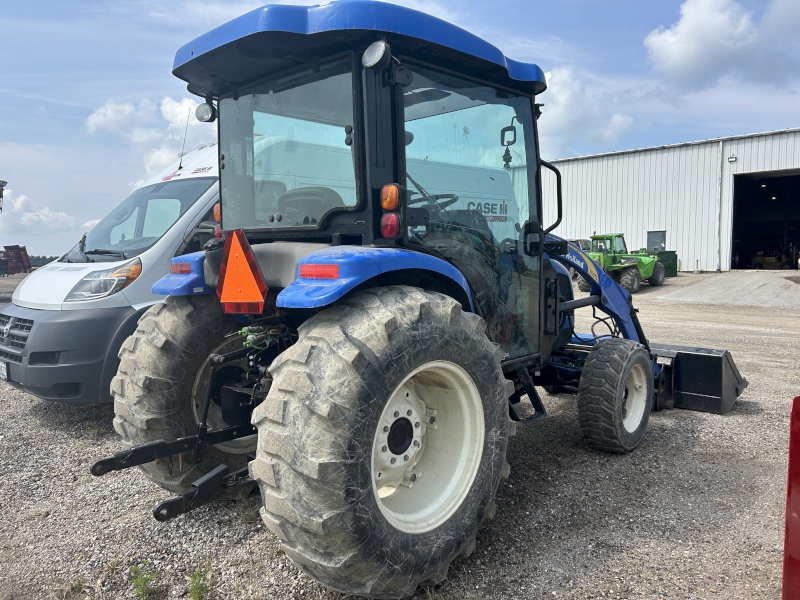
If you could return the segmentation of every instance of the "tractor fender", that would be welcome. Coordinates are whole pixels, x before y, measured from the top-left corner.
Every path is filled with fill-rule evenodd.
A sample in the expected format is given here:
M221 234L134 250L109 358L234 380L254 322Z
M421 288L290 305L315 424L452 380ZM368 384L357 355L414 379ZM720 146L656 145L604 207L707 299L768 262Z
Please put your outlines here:
M277 295L277 306L283 308L317 308L330 305L358 286L382 274L410 270L427 271L449 278L463 289L469 302L469 311L476 311L467 280L457 268L443 260L427 254L399 248L366 247L358 246L336 246L322 249L304 256L298 261L295 280Z
M171 260L170 273L155 282L151 290L153 294L168 296L183 296L209 294L214 292L206 285L204 273L205 252L200 251L176 257ZM174 265L188 265L188 272L175 273Z

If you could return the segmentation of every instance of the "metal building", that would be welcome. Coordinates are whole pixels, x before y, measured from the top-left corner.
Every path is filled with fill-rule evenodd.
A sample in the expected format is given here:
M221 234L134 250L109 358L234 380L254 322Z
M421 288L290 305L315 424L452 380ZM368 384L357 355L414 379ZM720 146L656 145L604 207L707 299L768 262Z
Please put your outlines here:
M555 233L568 239L587 238L593 233L623 232L630 248L645 247L648 231L666 231L666 249L677 251L680 270L689 271L698 267L705 271L758 267L756 257L791 253L795 269L800 245L800 128L714 139L665 146L554 160L562 175L565 217ZM543 225L551 224L556 219L555 176L543 169L544 210Z

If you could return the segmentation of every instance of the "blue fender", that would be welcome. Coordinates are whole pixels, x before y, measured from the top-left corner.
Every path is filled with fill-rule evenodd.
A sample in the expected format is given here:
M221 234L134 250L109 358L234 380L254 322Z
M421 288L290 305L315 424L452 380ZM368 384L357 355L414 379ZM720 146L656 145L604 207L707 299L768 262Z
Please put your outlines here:
M337 246L313 252L299 260L296 280L277 295L277 306L284 308L317 308L332 304L362 283L379 275L394 271L417 269L435 272L451 279L463 289L469 300L471 312L475 310L472 296L466 279L457 268L443 260L423 253L397 248L366 247L358 246ZM339 265L338 279L314 279L301 277L300 272L303 265Z
M206 286L203 267L206 254L202 251L176 257L171 260L171 265L182 264L190 264L190 273L170 273L154 283L151 291L155 294L173 296L181 296L210 294L214 291Z

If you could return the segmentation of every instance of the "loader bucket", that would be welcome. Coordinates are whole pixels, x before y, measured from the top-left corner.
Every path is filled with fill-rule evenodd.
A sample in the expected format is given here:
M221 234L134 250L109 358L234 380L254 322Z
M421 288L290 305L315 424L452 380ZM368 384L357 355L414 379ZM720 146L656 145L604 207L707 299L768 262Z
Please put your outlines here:
M736 399L747 386L748 382L741 376L728 350L722 350L659 344L651 344L651 351L662 368L662 373L656 393L656 409L669 408L679 408L724 415L731 410Z

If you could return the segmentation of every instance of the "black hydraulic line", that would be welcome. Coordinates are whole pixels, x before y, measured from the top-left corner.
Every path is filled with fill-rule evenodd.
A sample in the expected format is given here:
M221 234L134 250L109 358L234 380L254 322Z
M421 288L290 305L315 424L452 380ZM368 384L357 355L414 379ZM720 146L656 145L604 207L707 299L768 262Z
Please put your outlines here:
M631 319L634 325L635 330L639 338L640 343L644 346L649 355L651 352L650 347L637 316L637 310L631 305L630 313Z
M600 302L600 297L596 295L590 295L590 296L573 300L561 302L559 305L559 312L564 312L588 306L598 305Z
M180 453L194 451L198 443L198 435L185 437L171 442L160 440L134 447L98 461L91 466L91 473L95 476L101 476L113 471L126 469ZM249 436L258 432L253 425L241 425L226 428L207 431L204 440L204 444L213 445Z

